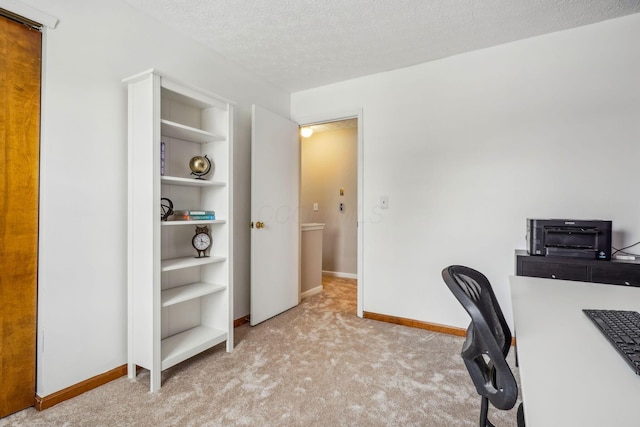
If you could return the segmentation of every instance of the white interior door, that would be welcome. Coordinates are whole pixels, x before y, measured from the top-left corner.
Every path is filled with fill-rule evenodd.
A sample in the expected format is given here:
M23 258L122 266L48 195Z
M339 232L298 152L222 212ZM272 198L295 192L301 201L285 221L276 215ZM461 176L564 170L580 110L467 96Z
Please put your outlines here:
M254 104L252 111L252 140L251 197L251 219L253 226L251 233L251 279L250 324L255 325L297 305L299 301L300 284L299 261L300 230L299 223L299 171L300 165L298 124Z

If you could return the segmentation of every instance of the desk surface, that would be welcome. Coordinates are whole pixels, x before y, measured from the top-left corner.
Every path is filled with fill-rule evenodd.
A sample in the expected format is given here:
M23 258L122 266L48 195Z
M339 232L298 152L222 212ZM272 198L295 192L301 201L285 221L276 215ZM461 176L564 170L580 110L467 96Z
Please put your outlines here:
M607 309L619 309L640 311L640 288L517 276L511 276L510 281L514 316L516 344L527 427L578 426L640 426L640 376L636 375L601 333L582 312L582 308Z

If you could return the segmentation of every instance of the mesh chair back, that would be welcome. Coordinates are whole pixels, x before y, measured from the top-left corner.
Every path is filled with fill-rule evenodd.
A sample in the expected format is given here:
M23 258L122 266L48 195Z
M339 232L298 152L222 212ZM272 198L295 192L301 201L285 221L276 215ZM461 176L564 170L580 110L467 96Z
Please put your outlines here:
M443 280L471 317L471 323L468 328L466 338L461 355L477 390L480 395L487 398L495 408L506 410L513 408L517 400L518 390L516 381L506 361L506 357L510 348L512 336L488 279L480 272L465 266L454 265L446 268L442 271Z

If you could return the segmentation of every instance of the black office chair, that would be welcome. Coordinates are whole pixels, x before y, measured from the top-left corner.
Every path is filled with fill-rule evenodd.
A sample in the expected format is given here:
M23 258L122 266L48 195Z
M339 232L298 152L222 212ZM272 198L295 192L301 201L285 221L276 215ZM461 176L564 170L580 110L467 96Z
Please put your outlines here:
M511 343L512 336L488 279L481 273L468 267L453 264L442 271L442 277L449 288L471 317L471 322L467 330L466 339L463 345L461 355L478 393L481 397L480 427L495 427L487 418L489 401L497 409L508 410L514 408L518 395L518 386L506 359ZM523 407L519 405L517 417L518 427L524 427Z

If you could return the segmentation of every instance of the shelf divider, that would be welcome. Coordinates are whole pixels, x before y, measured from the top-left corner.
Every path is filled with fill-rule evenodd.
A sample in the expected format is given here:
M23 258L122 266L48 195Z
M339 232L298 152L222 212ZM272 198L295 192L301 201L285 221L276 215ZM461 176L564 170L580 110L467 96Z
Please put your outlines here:
M166 307L206 295L225 290L227 288L225 285L205 282L197 282L164 290L161 294L161 306Z
M201 180L193 178L189 178L170 176L161 176L161 183L169 185L191 186L198 187L220 186L224 186L228 185L224 182L218 181L212 181L203 179Z
M161 122L161 131L162 135L186 141L200 143L204 143L216 141L223 141L227 139L224 136L216 135L210 132L173 122L168 120L162 119Z
M161 360L161 370L164 370L193 356L226 340L228 335L224 331L201 325L161 340Z
M227 220L177 220L173 221L162 221L161 224L163 226L173 226L185 225L208 224L222 224L227 223Z
M185 257L162 260L161 263L161 271L163 272L177 270L185 268L193 267L212 263L225 261L227 257L219 256L213 256L198 258L194 256L189 257Z

